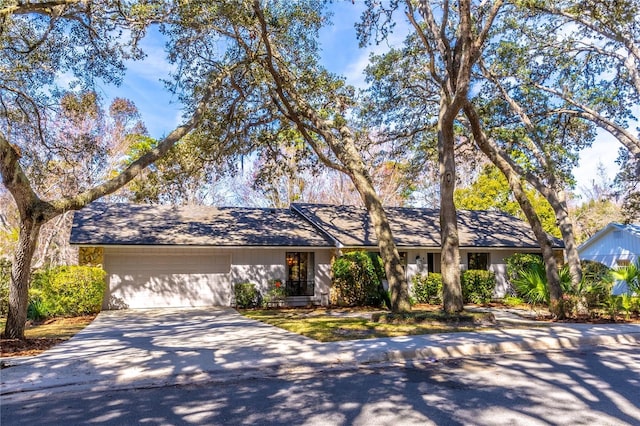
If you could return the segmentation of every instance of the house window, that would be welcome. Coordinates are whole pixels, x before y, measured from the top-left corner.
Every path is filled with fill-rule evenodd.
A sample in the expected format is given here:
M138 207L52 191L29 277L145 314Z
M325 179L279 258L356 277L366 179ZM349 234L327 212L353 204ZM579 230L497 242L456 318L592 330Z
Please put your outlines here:
M489 270L489 253L468 253L468 270Z
M435 269L434 268L434 254L432 253L428 253L427 256L428 268L428 272L430 273L434 273Z
M619 267L625 267L630 266L630 260L626 259L617 259L616 261L616 265Z
M406 267L408 262L408 253L406 252L399 252L400 260L402 266L406 271Z
M310 252L286 252L287 279L286 284L286 292L287 296L314 296L314 253Z

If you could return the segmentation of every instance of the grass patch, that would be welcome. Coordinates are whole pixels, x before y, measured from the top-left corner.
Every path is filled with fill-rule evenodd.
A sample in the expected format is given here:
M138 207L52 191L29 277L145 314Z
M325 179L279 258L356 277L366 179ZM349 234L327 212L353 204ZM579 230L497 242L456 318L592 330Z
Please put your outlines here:
M25 340L7 339L0 339L1 356L19 356L36 355L46 350L59 343L69 339L83 329L93 321L95 315L66 318L55 318L36 323L28 323L25 329ZM6 323L6 318L0 318L0 330L3 331Z
M83 329L93 321L95 315L66 318L55 318L36 323L28 324L25 330L25 338L31 339L44 338L51 338L68 339ZM0 318L0 328L3 332L6 322L6 318Z
M481 313L465 313L458 316L446 314L440 311L431 310L425 311L414 311L399 318L393 317L392 314L353 309L277 309L273 310L244 310L240 311L244 316L306 336L322 342L359 339L403 336L452 332L473 331L486 326L487 314ZM378 321L372 320L374 316Z

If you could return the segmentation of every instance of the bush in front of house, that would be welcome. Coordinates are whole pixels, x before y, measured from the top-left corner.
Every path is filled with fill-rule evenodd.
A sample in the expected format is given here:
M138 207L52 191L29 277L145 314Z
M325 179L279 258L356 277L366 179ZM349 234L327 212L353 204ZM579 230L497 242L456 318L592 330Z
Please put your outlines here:
M12 264L8 259L0 259L0 316L6 316L8 313L8 308L10 281L11 270Z
M92 314L100 312L106 287L106 273L102 268L86 266L59 266L34 273L32 280L29 297L32 315L40 319L44 317L67 316L75 316Z
M252 308L259 306L261 302L261 298L259 290L257 288L256 284L249 282L242 282L234 284L234 293L236 306L243 309Z
M515 253L505 259L508 280L513 284L513 280L519 278L522 272L529 270L533 267L537 267L542 261L542 257L538 254L526 253Z
M466 270L461 275L461 280L462 292L464 303L484 304L490 302L495 288L495 275L492 271L484 270Z
M383 270L380 257L373 253L369 253L362 251L353 251L345 254L334 261L332 267L333 281L331 291L332 302L340 306L369 306L380 307L385 300L386 294L382 286Z
M469 270L461 273L461 284L464 303L475 303L480 304L487 303L491 300L495 286L495 276L493 272L482 270ZM412 278L412 290L413 296L418 303L437 304L442 304L442 276L438 273L428 273L427 275L417 274Z
M417 274L412 277L412 294L417 303L431 304L438 305L442 303L442 276L438 273L430 273L426 274Z

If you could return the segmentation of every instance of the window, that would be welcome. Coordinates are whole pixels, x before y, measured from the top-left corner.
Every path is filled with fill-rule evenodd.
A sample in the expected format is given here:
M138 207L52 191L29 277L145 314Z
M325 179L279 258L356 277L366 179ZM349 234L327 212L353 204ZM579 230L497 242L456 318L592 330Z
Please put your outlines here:
M286 252L287 279L286 284L286 292L287 296L314 296L314 253L310 252Z
M406 252L399 252L399 253L401 264L405 270L408 263L408 253Z
M430 273L434 273L435 269L434 268L434 254L432 253L428 253L427 256L428 268L428 272Z
M619 267L625 267L630 266L630 260L626 259L620 259L616 260L616 265Z
M468 253L468 270L489 270L489 253Z

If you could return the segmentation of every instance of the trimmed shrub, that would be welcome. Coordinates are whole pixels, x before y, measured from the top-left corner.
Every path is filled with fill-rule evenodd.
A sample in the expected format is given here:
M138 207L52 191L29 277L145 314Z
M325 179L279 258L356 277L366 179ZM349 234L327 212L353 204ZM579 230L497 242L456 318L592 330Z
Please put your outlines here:
M332 302L341 306L369 306L380 307L387 297L382 285L383 273L382 262L378 254L361 251L353 251L345 254L334 261L332 267L333 281L331 291Z
M59 266L35 273L32 280L30 294L30 305L33 301L33 309L38 315L55 316L74 316L98 313L101 308L106 286L105 278L106 274L102 268L85 266Z
M257 288L256 284L248 282L242 282L234 284L234 291L236 306L239 308L254 308L260 305L261 301L260 293Z
M412 288L413 296L418 303L434 304L438 305L442 303L442 276L438 273L428 273L427 275L417 274L412 277Z
M12 264L8 259L0 259L0 316L6 316L8 312L9 294L11 270Z
M495 275L493 272L485 270L466 270L461 275L462 292L464 303L469 303L482 304L490 302L495 288Z

